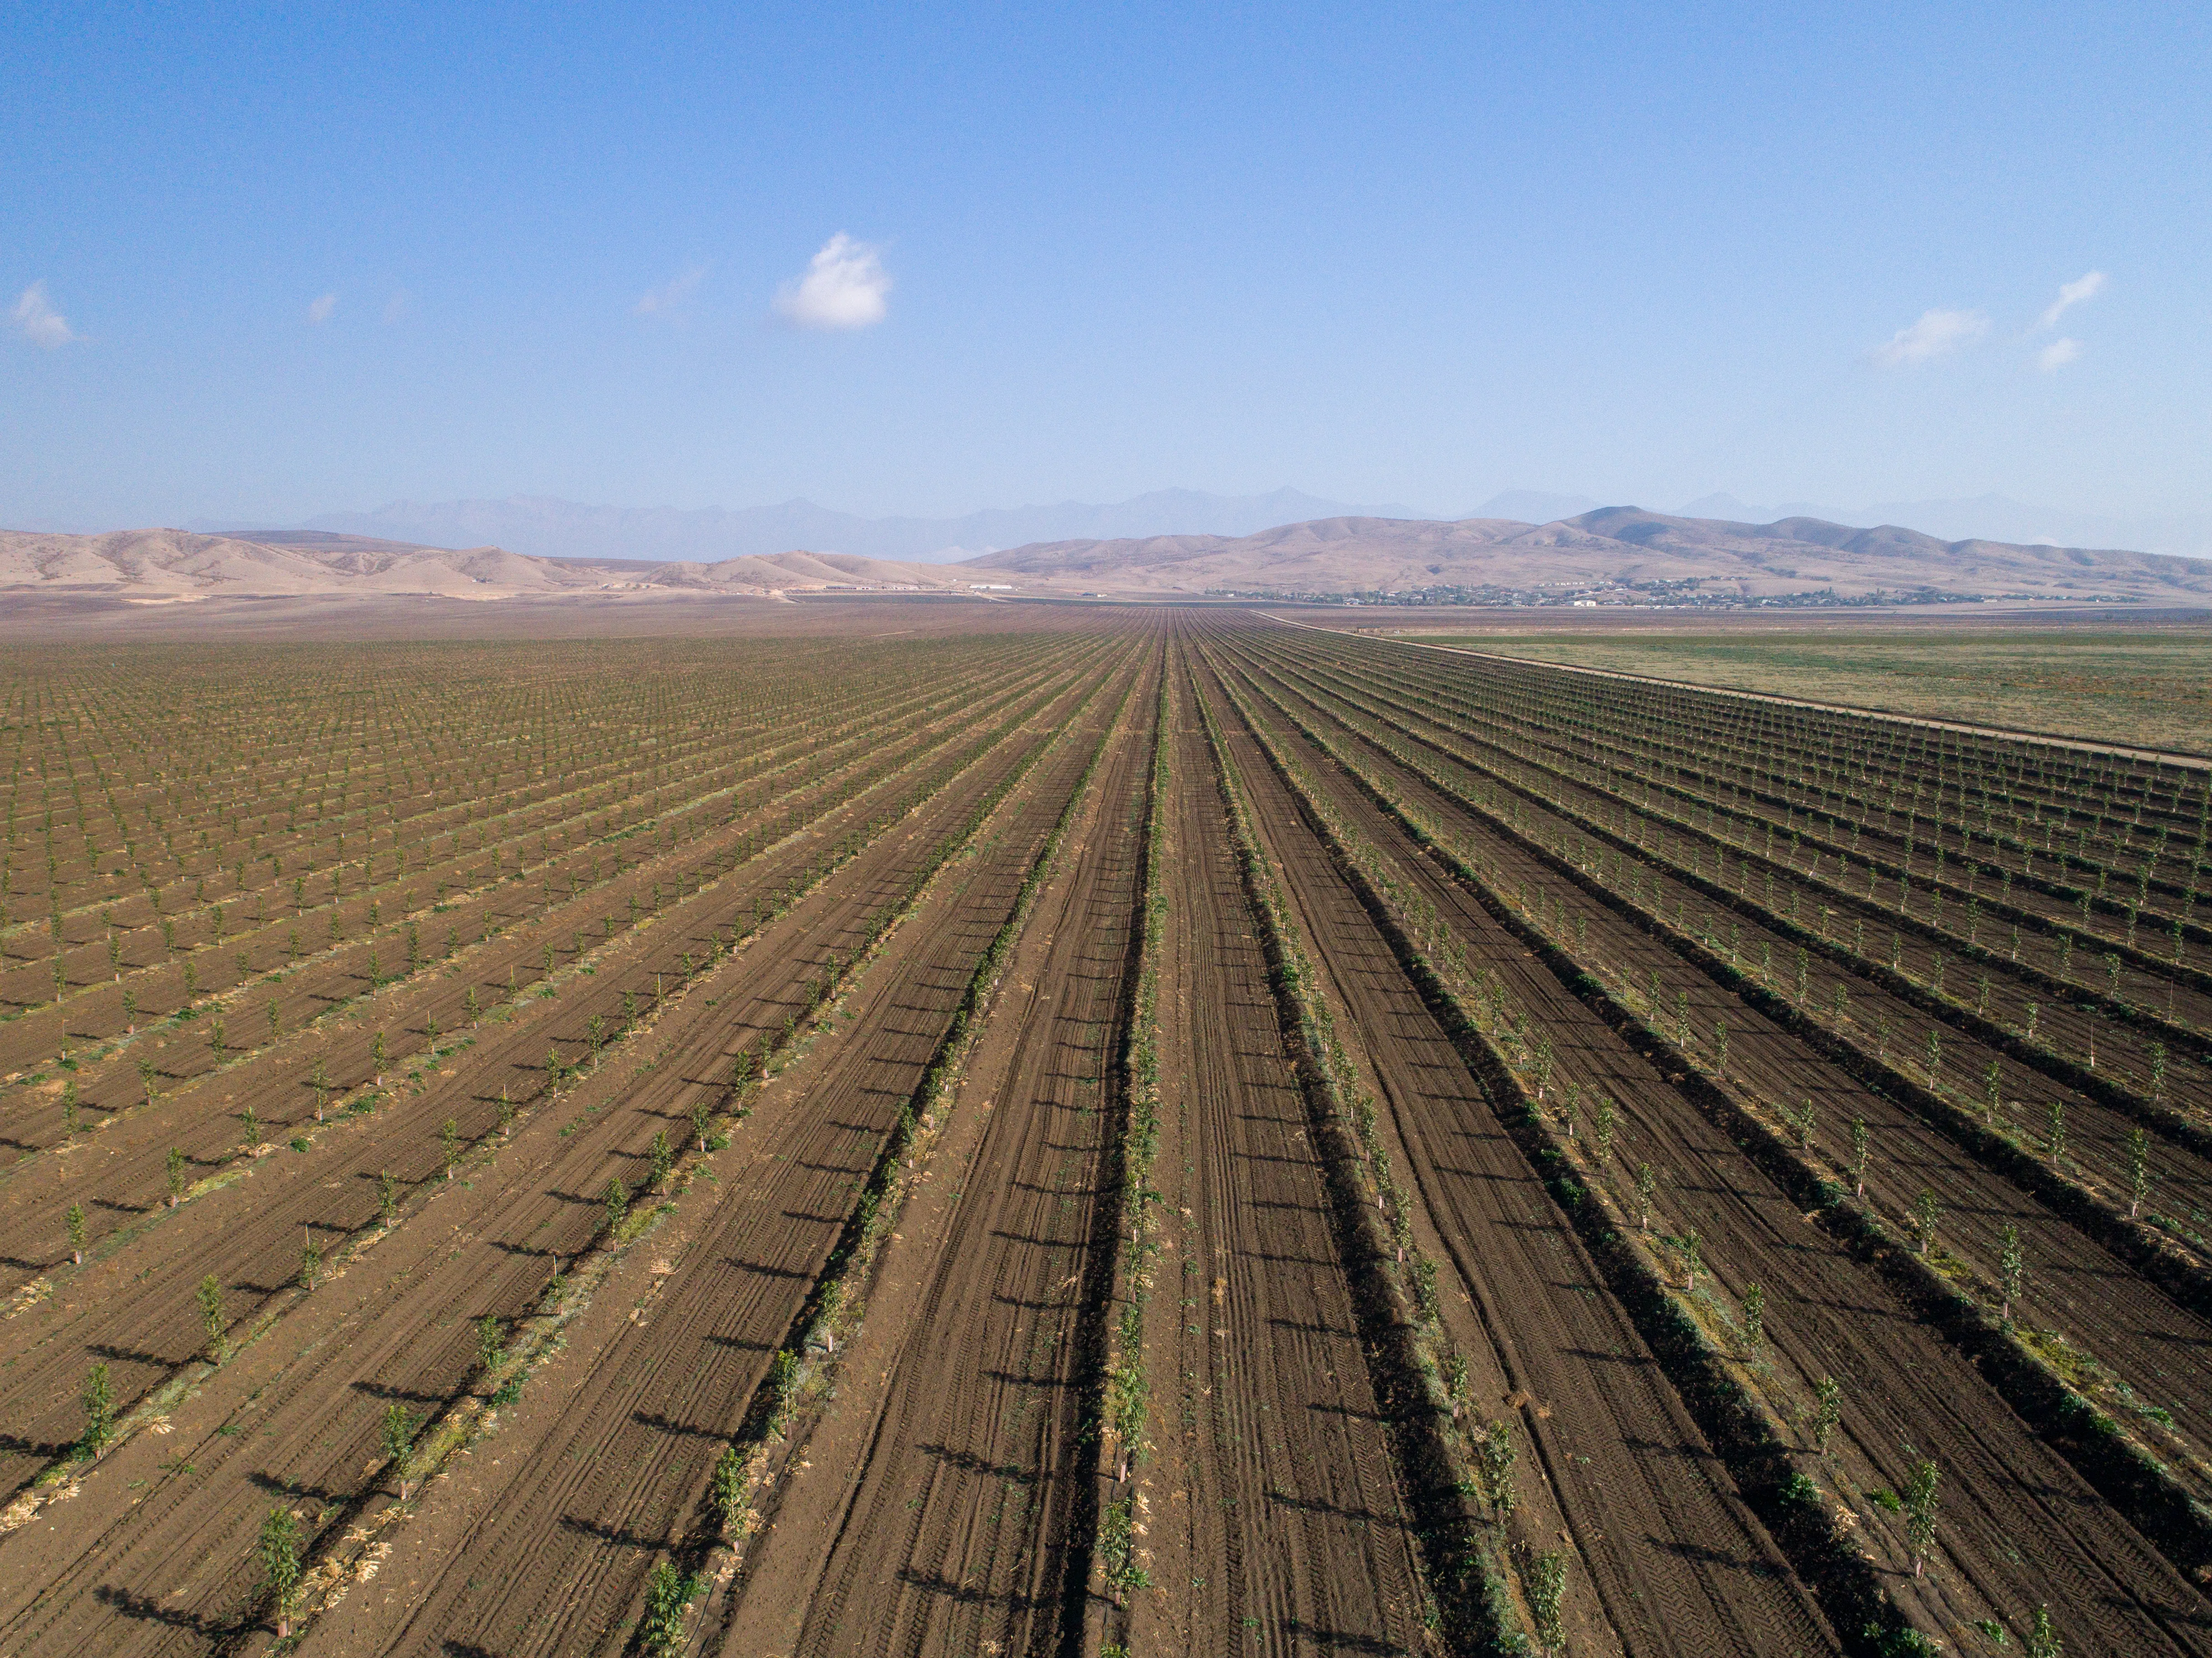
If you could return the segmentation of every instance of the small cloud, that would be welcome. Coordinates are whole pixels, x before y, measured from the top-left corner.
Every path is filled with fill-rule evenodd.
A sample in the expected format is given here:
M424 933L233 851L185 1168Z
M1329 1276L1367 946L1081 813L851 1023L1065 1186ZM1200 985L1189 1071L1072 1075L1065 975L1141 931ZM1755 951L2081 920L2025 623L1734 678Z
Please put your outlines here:
M386 302L382 311L382 319L386 325L396 325L409 314L411 307L411 295L403 288L394 291Z
M2057 298L2041 315L2038 327L2047 330L2054 326L2063 313L2070 307L2094 297L2106 286L2107 277L2102 271L2092 270L2079 279L2062 285Z
M10 320L15 330L34 344L51 350L76 341L80 337L49 302L43 281L33 282L22 292L12 310Z
M307 311L307 320L312 324L319 325L327 322L334 312L337 302L337 295L334 293L327 293L312 301Z
M780 288L774 304L777 313L793 326L812 330L855 331L881 323L886 314L885 296L893 283L880 266L878 249L840 232L832 237L811 260L806 275Z
M662 286L647 291L636 302L633 308L634 314L643 316L665 315L680 308L698 288L708 271L704 265L694 264L685 268Z
M2076 360L2081 355L2081 348L2079 342L2070 337L2062 337L2045 346L2037 357L2038 367L2045 373L2052 372Z
M1980 339L1989 330L1989 319L1980 312L1930 309L1911 326L1901 330L1873 353L1874 361L1887 367L1923 363L1952 353Z

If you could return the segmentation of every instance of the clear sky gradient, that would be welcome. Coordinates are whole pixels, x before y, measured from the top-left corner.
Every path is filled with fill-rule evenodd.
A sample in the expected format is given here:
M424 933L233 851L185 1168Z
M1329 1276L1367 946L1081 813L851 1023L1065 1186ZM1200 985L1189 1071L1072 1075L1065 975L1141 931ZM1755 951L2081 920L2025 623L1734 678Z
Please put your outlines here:
M2212 33L2203 6L662 6L10 7L0 28L0 525L106 527L214 517L279 521L388 501L530 493L628 505L744 506L801 495L850 512L933 513L1182 486L1241 495L1288 483L1332 498L1465 511L1502 488L1554 489L1662 507L1703 494L1850 501L1997 493L2081 512L2197 511L2212 506Z

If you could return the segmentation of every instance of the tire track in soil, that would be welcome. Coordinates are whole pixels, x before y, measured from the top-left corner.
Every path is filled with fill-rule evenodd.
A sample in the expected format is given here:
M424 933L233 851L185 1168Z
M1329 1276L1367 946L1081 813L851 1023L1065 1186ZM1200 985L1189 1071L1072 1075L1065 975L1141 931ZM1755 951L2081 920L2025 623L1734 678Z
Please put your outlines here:
M1616 1169L1648 1161L1666 1172L1658 1214L1703 1235L1705 1270L1726 1292L1725 1327L1735 1323L1743 1289L1759 1282L1768 1293L1767 1339L1797 1399L1809 1405L1813 1381L1831 1373L1845 1383L1844 1451L1828 1471L1853 1503L1885 1582L1921 1627L1954 1640L1972 1618L1994 1615L2020 1629L2036 1605L2047 1600L2069 1649L2136 1653L2212 1651L2205 1600L1999 1400L1970 1362L1920 1323L1881 1278L1808 1223L1788 1194L1634 1051L1458 885L1443 877L1364 793L1346 779L1331 788L1341 811L1434 902L1473 960L1492 966L1557 1045L1559 1087L1572 1080L1620 1106ZM1899 1523L1870 1499L1873 1491L1902 1489L1918 1447L1943 1468L1938 1565L1917 1582L1911 1576ZM1551 872L1467 814L1460 819L1498 859L1498 879L1535 883ZM1441 817L1442 799L1420 795L1418 779L1370 751L1362 762ZM1343 780L1340 769L1294 732L1278 726L1278 736L1322 779ZM1609 911L1593 914L1591 932L1601 950L1614 944Z
M1210 752L1178 666L1175 689L1168 914L1160 954L1161 1135L1152 1176L1164 1200L1144 1340L1153 1401L1148 1448L1136 1474L1152 1588L1135 1592L1128 1615L1130 1651L1292 1651L1329 1646L1378 1654L1431 1651L1410 1509L1370 1378L1304 1096L1284 1046L1267 965L1242 886Z
M1081 1339L1108 1148L1116 1118L1115 1077L1132 960L1141 818L1158 672L1156 644L1054 883L1030 914L963 1084L950 1129L878 1271L865 1322L837 1370L833 1400L817 1426L784 1448L720 1637L724 1653L1041 1653L1054 1649L1069 1571L1086 1540L1072 1533L1090 1452L1082 1416L1090 1357Z
M720 1198L650 1306L562 1389L526 1390L497 1470L478 1455L440 1509L407 1527L378 1582L389 1589L359 1591L313 1628L303 1649L315 1654L620 1651L651 1567L664 1548L681 1540L702 1500L712 1465L739 1423L819 1275L884 1142L935 1048L981 952L1004 920L1035 853L1091 756L1091 732L1118 695L1110 686L1006 809L955 884L901 929L908 950L877 963L852 994L849 1020L809 1059L808 1075L773 1112L763 1098L743 1158L717 1160Z
M704 955L707 938L726 923L747 924L757 901L792 881L831 830L912 784L903 770L878 786L889 794L864 793L716 888L671 908L662 926L620 941L597 975L568 981L559 999L521 998L510 1020L486 1019L470 1050L435 1073L418 1094L397 1082L377 1111L361 1120L337 1115L306 1156L279 1151L239 1166L237 1184L199 1197L72 1277L66 1291L6 1326L7 1355L0 1363L0 1409L9 1433L0 1446L0 1489L12 1491L64 1449L82 1422L77 1395L88 1362L107 1362L119 1410L171 1378L204 1345L192 1287L210 1272L224 1285L229 1315L251 1320L254 1308L282 1294L298 1266L297 1240L309 1225L322 1231L326 1249L374 1227L377 1170L390 1167L416 1196L438 1171L438 1124L450 1114L475 1141L495 1134L499 1078L515 1077L526 1094L542 1081L544 1047L563 1029L573 1048L592 1011L616 1024L623 982L652 987L641 957L690 942ZM247 1098L273 1110L297 1083L264 1078ZM968 757L987 779L1010 762L1002 749ZM830 880L865 878L870 849ZM957 744L930 763L957 764ZM894 841L915 832L910 824L892 826ZM421 987L456 999L457 986Z
M1568 1224L1499 1122L1475 1079L1401 971L1388 944L1320 844L1229 700L1211 683L1206 691L1255 799L1255 814L1302 921L1357 1036L1384 1117L1394 1125L1411 1179L1447 1248L1457 1292L1445 1295L1448 1325L1463 1351L1492 1350L1513 1390L1490 1407L1514 1418L1564 1515L1578 1560L1623 1647L1638 1653L1832 1652L1836 1636L1734 1484Z
M809 896L728 967L719 994L680 1002L651 1072L594 1073L604 1110L568 1096L561 1111L540 1113L477 1178L483 1190L440 1191L443 1206L388 1236L345 1277L362 1280L347 1304L330 1294L345 1278L307 1298L276 1333L216 1372L203 1396L176 1413L182 1440L144 1435L98 1466L100 1494L52 1507L8 1540L13 1595L0 1590L0 1641L9 1652L165 1650L183 1630L191 1650L235 1643L240 1612L255 1600L252 1534L275 1492L293 1491L364 1522L386 1507L375 1440L386 1400L410 1400L434 1411L471 1392L473 1336L465 1321L487 1311L517 1316L535 1307L550 1267L588 1248L601 1222L599 1195L611 1161L626 1169L642 1163L652 1134L684 1121L684 1106L737 1049L804 1008L801 989L835 951L844 960L972 800L1051 731L1042 721L960 788L945 790L846 880ZM872 979L872 1005L888 1010L884 984L914 981L924 941L918 915L901 926ZM710 1167L768 1161L754 1133L739 1130L740 1146ZM910 1015L878 1032L896 1053ZM143 1498L125 1496L126 1475L149 1482ZM526 1406L551 1390L525 1388Z

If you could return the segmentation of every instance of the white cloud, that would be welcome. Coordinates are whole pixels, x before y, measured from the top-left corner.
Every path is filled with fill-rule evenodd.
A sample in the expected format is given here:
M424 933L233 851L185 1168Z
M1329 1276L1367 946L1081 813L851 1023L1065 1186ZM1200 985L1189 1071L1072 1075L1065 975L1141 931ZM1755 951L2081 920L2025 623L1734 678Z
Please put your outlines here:
M411 304L411 296L407 290L402 288L394 291L383 307L382 319L386 325L396 325L409 314Z
M2099 270L2091 270L2077 280L2062 285L2057 300L2042 313L2039 325L2042 329L2052 328L2069 308L2092 298L2102 290L2108 282L2106 274Z
M12 310L10 321L15 331L33 343L47 349L58 349L79 338L63 316L53 308L47 297L43 281L33 282L22 292Z
M307 311L307 318L311 324L319 325L325 323L334 313L337 301L337 296L334 292L325 294L312 301Z
M886 315L885 296L893 284L880 265L878 249L840 232L832 237L811 260L806 275L780 288L775 303L777 313L793 326L817 330L855 330L878 325Z
M2081 348L2079 342L2070 337L2062 337L2049 343L2037 356L2039 368L2046 373L2052 372L2076 360L2081 355Z
M1900 331L1872 354L1875 361L1885 366L1917 364L1946 355L1979 340L1988 331L1989 319L1982 312L1932 309L1924 313L1914 324Z
M681 307L699 287L707 273L706 266L695 264L685 268L662 286L647 291L636 302L633 309L635 314L644 316L665 315Z

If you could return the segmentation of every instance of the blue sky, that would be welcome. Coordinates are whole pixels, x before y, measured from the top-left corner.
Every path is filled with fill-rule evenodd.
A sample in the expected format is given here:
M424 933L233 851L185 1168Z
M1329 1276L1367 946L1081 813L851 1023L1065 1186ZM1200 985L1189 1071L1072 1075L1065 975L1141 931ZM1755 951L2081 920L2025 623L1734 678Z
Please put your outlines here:
M2082 512L2211 507L2212 33L2201 6L1936 7L1003 6L919 6L9 7L0 21L0 524L106 527L213 517L281 521L386 501L531 493L631 505L742 506L800 495L856 513L928 513L1183 487L1246 494L1286 483L1334 498L1461 511L1512 486L1665 506L1708 492L1847 502L1997 492ZM2063 288L2096 273L2090 292L2044 325Z

